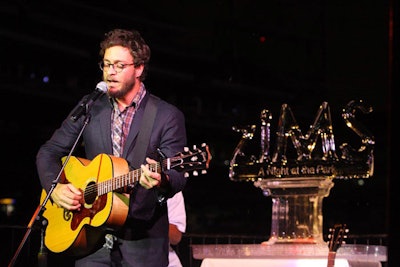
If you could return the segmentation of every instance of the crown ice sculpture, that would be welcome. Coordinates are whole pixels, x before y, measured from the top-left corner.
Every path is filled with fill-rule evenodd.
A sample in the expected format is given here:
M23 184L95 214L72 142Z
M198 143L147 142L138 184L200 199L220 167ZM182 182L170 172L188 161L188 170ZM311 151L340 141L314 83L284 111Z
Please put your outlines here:
M261 110L260 121L260 141L261 145L259 155L249 155L245 154L245 148L253 138L257 128L256 124L243 127L233 127L234 131L241 133L241 138L235 149L230 163L229 178L233 181L242 181L253 182L255 186L262 189L264 196L272 196L272 211L271 234L266 244L287 243L291 244L308 243L315 244L324 243L322 229L323 222L322 209L322 200L329 195L330 189L334 186L333 178L350 179L371 177L374 172L374 137L362 123L355 118L358 111L367 114L372 112L372 107L366 106L362 100L352 100L342 109L342 117L347 127L361 138L361 145L357 150L348 143L344 143L339 146L339 151L336 151L334 134L329 105L326 101L320 105L314 121L305 135L301 131L292 111L286 103L281 106L276 133L275 147L271 154L271 128L272 114L268 109ZM287 156L290 140L295 153L293 158ZM320 154L316 153L317 144L321 144Z

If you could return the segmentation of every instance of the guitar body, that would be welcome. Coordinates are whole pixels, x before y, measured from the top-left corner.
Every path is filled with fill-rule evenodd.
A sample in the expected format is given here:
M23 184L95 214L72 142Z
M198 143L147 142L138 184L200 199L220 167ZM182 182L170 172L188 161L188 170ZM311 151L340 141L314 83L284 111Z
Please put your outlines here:
M44 242L47 248L54 253L65 252L74 256L82 256L90 253L103 244L105 231L108 227L115 228L123 225L126 219L128 212L128 199L125 195L113 192L109 192L104 194L98 194L97 190L95 185L118 175L124 174L129 172L129 168L127 162L123 159L104 154L100 154L91 161L86 159L75 157L70 157L63 174L61 178L63 183L71 183L76 187L81 190L84 197L82 201L82 208L78 211L70 211L59 207L50 200L46 203L43 215L48 221ZM45 198L47 193L43 189L41 197L41 203Z

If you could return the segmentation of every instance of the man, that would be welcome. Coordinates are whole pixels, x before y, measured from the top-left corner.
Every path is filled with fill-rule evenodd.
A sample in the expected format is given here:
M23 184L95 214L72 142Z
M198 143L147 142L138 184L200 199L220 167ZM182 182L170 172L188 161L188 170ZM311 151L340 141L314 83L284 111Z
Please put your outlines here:
M121 200L128 204L127 215L120 227L107 227L107 234L96 247L75 261L75 266L108 266L167 267L169 246L168 227L168 218L166 201L184 188L186 181L183 172L166 168L160 170L152 168L165 157L169 158L184 150L187 141L184 114L174 106L151 94L144 84L150 55L150 49L139 33L134 30L115 29L107 33L100 45L101 60L99 64L104 81L107 86L107 92L94 99L84 97L76 107L53 134L40 148L37 154L37 168L42 186L48 193L60 172L62 160L73 148L75 142L80 138L84 146L85 157L90 161L90 170L94 161L103 163L108 157L102 155L113 155L120 159L124 159L122 164L114 158L111 170L115 173L138 170L138 181L121 188L118 197L114 197L115 202ZM101 203L95 202L92 207L86 203L86 196L83 189L70 182L72 177L58 180L50 197L52 205L66 211L71 211L69 215L88 213L93 217L94 206ZM78 174L79 179L93 179L97 182L103 170L99 163L89 177L80 177L84 172ZM83 107L87 109L82 115L74 116L76 110ZM81 138L80 132L84 129ZM47 227L53 222L49 221Z

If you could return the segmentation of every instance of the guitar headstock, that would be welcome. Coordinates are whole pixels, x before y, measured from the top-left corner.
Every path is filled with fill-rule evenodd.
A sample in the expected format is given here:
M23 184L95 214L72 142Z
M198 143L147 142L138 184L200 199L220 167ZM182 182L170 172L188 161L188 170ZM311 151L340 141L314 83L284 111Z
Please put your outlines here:
M212 157L207 144L204 143L199 147L194 144L192 149L185 147L184 151L177 153L174 157L170 158L170 169L175 169L179 171L185 171L185 177L189 177L189 171L191 171L194 176L199 176L199 169L201 172L201 174L206 174Z
M334 227L329 229L328 239L329 238L328 244L329 250L329 251L334 252L336 252L343 243L344 245L345 241L343 241L347 238L347 234L349 231L346 224L335 224Z

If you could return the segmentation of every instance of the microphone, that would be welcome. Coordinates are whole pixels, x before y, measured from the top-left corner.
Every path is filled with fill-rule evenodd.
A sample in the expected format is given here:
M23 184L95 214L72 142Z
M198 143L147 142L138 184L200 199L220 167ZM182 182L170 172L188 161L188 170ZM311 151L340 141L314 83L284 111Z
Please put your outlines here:
M71 116L70 119L75 122L76 121L83 115L87 113L91 107L95 100L103 94L107 92L108 88L106 82L103 81L98 83L95 90L85 99L84 99L80 105L76 107Z

